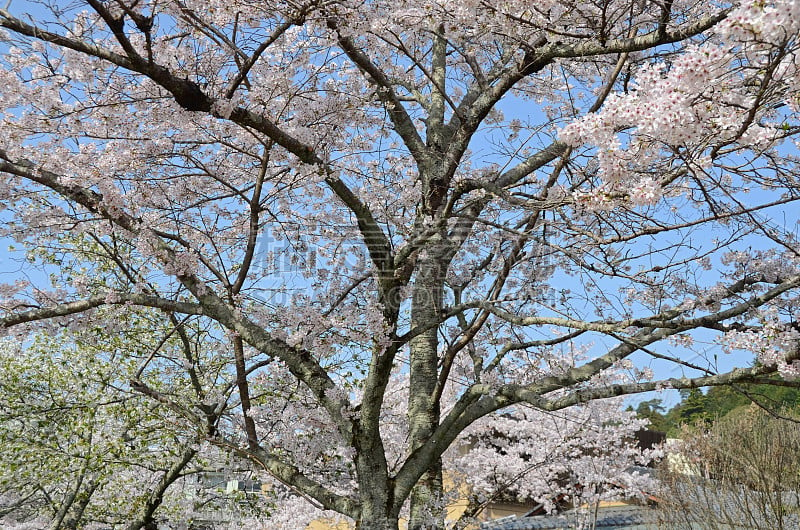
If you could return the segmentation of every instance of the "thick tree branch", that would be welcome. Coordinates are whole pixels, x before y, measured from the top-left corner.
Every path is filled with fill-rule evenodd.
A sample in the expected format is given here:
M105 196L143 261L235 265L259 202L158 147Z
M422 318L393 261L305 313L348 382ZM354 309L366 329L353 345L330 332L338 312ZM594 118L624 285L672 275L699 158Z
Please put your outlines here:
M112 292L107 295L97 296L82 300L64 303L51 307L46 307L17 313L13 313L0 318L0 328L9 328L16 325L78 314L106 305L117 305L132 304L145 307L150 307L170 312L194 315L204 315L201 305L185 302L175 301L149 295Z
M356 518L358 513L358 505L354 500L347 497L335 494L317 482L310 479L295 466L290 464L258 447L250 447L243 449L236 444L216 434L212 436L208 431L208 419L199 416L174 402L166 396L137 380L130 381L133 390L151 398L174 411L189 421L197 428L200 435L207 436L210 442L234 451L243 457L254 461L260 465L274 477L294 489L320 502L325 508L335 510Z
M611 385L600 387L575 390L562 397L544 402L537 401L544 410L559 410L593 400L667 389L673 389L678 390L714 386L731 385L735 383L756 383L765 381L764 376L771 375L777 373L777 367L764 365L748 368L737 368L725 373L692 378L687 377L663 379L663 380ZM800 389L800 381L786 381L784 385ZM770 385L775 380L769 380Z
M181 474L197 453L197 450L189 447L183 449L179 457L165 472L154 487L150 491L144 505L136 519L132 521L127 525L126 530L140 530L154 524L153 516L158 508L162 505L165 494L167 490L177 479L181 477Z
M684 40L703 33L725 19L731 9L727 9L716 14L682 26L671 31L667 31L661 28L647 34L626 38L610 40L604 43L589 41L573 45L560 42L549 43L545 39L541 39L529 46L529 50L523 61L507 68L488 91L478 82L470 88L460 104L456 114L461 121L458 132L454 135L449 154L450 165L456 164L467 147L470 139L488 113L520 80L541 70L556 59L584 57L617 53L626 54ZM559 156L568 148L564 144L555 142L504 174L495 184L501 187L517 182L543 165L542 160L549 162Z
M391 270L391 248L385 235L376 222L370 210L331 169L326 161L319 157L314 148L304 143L287 133L266 117L240 107L233 108L229 114L224 114L215 107L216 100L204 93L199 84L188 79L180 79L162 66L155 64L135 55L123 56L77 40L64 37L27 24L14 17L4 10L0 10L0 25L29 36L100 58L127 69L144 75L172 94L178 104L186 110L206 112L218 118L229 120L239 125L257 130L307 164L317 166L326 174L325 181L343 203L356 215L359 228L372 260L380 272L387 273ZM421 148L425 146L417 134L409 117L405 115L405 123L413 130L416 140L410 138L408 142ZM16 174L11 161L0 162L0 170ZM388 302L391 286L385 286L384 296ZM399 101L397 113L401 107ZM388 274L381 274L384 279Z
M357 520L361 509L360 505L355 499L337 494L318 483L310 479L297 468L264 451L260 450L253 453L249 452L239 452L241 456L256 461L275 478L295 490L319 502L323 508L337 511Z
M347 55L365 75L370 82L377 86L377 94L393 123L397 134L401 137L417 163L423 166L428 164L428 153L424 142L419 135L414 124L396 93L391 82L383 71L375 65L351 37L342 34L339 30L339 21L334 17L328 17L328 27L337 34L337 40L342 49Z

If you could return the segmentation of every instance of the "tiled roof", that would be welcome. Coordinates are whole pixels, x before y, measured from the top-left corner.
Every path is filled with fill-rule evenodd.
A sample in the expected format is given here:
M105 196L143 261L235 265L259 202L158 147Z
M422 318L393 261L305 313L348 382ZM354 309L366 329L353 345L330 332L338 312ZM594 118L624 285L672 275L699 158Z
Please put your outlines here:
M753 528L753 516L761 524L781 516L782 528L800 528L800 515L798 511L800 492L785 492L783 503L788 512L773 516L770 512L753 511L753 507L763 505L763 499L758 499L759 494L742 486L736 490L715 487L715 482L698 479L694 483L690 482L681 485L681 497L687 499L695 499L703 508L704 517L716 522L720 528ZM659 528L659 519L670 515L645 506L629 505L627 506L603 507L599 509L596 530L654 530ZM575 528L576 514L569 512L557 515L543 515L512 518L481 523L480 530L570 530ZM681 527L704 528L702 522L696 520L698 513L688 512L681 522Z
M658 513L653 509L642 506L623 506L621 507L606 507L599 510L596 530L614 529L635 530L649 530L657 527ZM562 515L522 517L508 520L495 522L491 521L481 524L480 530L568 530L574 528L575 516L571 517L569 512Z

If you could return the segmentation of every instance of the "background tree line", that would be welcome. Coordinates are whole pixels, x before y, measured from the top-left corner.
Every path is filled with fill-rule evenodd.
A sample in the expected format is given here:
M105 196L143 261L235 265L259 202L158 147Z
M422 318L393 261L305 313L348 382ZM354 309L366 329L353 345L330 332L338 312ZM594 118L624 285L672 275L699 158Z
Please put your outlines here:
M742 408L755 405L776 413L787 408L797 410L800 405L800 390L787 386L763 384L745 384L731 386L710 388L705 392L698 388L680 390L680 402L669 408L665 407L661 398L648 399L628 408L635 411L638 417L650 421L650 429L666 433L670 437L680 437L682 426L691 426L702 425L708 427L712 425L714 421Z

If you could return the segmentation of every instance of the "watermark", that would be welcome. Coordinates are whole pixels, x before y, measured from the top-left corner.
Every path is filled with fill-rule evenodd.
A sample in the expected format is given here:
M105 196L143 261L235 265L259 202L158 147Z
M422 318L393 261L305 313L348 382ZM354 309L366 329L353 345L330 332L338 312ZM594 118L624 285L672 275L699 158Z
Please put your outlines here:
M252 295L265 304L280 305L293 298L300 296L318 297L331 284L340 295L351 286L357 286L372 278L375 268L366 243L371 239L375 242L373 253L380 244L393 243L400 249L405 241L388 242L385 233L362 232L358 227L351 225L280 223L270 227L262 233L257 242L252 269L256 276L261 276ZM518 270L509 281L515 286L506 290L506 299L512 302L550 306L555 305L559 297L551 282L555 268L553 257L554 251L544 240L530 242L530 249L515 266ZM488 272L484 279L477 279L470 286L479 294L487 289L502 266L500 260L486 268L477 255L462 254L455 257L452 267L472 270L477 278ZM382 293L382 302L396 307L411 301L411 293L409 287L395 287L388 293ZM436 306L447 306L449 301L445 300L428 300ZM419 253L407 257L407 265L412 266ZM396 274L409 273L400 265ZM438 298L442 293L429 293ZM425 252L424 243L418 252ZM425 296L418 289L416 296Z
M297 223L282 223L263 231L256 243L253 266L255 271L262 275L273 275L299 274L308 276L315 275L321 271L330 271L333 267L339 270L366 271L369 266L369 259L364 235L357 228L350 225L308 225Z

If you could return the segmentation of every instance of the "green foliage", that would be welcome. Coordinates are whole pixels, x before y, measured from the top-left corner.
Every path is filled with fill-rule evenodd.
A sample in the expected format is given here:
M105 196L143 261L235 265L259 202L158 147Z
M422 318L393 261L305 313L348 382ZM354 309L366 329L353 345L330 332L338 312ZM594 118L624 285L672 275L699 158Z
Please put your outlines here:
M681 426L703 424L708 426L716 420L755 402L768 409L776 410L786 408L797 410L800 405L800 389L787 386L764 384L742 384L734 386L724 386L712 387L706 393L696 388L681 391L681 401L665 413L665 408L661 400L657 398L641 402L635 409L637 416L649 420L651 429L667 433L671 438L679 435Z
M656 398L650 400L644 401L638 404L635 410L637 417L648 420L650 423L650 429L661 432L666 432L667 426L664 414L665 410L661 400Z
M79 518L82 526L89 523L120 524L141 518L153 501L154 478L181 464L181 476L190 469L202 470L203 459L193 458L201 446L204 434L176 408L194 397L192 382L183 370L175 370L184 349L177 336L161 342L143 331L147 320L155 317L146 311L130 312L117 330L91 326L78 334L56 329L36 335L24 344L6 338L0 342L0 526L37 517L49 525L60 519ZM177 491L159 499L159 518L182 514L193 506L187 504L184 493ZM171 408L131 389L131 379L141 379L176 405ZM218 368L202 365L211 372L207 377L217 377ZM205 373L197 373L198 384L203 384Z

